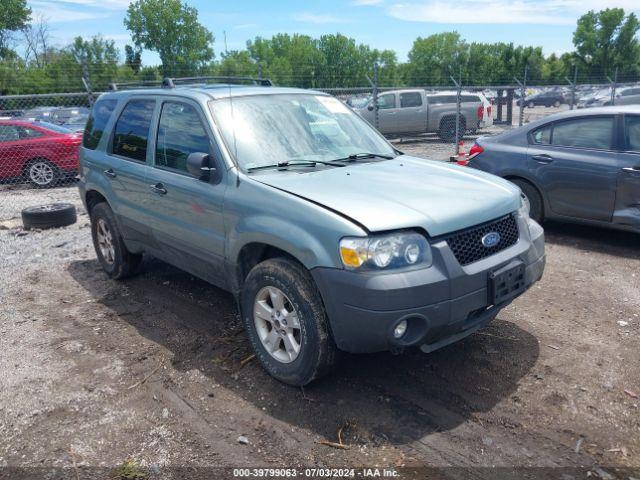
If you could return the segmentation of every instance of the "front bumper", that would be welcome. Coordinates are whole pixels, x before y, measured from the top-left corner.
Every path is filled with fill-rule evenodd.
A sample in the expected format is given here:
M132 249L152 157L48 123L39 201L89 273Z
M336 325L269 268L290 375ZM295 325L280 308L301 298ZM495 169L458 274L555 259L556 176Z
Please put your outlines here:
M513 299L498 305L490 305L487 275L515 260L523 262L525 266L525 290L541 278L545 264L543 229L535 222L518 217L520 237L516 244L496 254L463 267L459 264L445 240L432 243L433 265L429 268L398 272L358 273L339 269L318 267L311 271L324 301L335 341L340 349L355 353L374 352L419 345L427 353L464 338L488 323ZM404 318L408 323L407 333L399 340L393 338L393 328Z

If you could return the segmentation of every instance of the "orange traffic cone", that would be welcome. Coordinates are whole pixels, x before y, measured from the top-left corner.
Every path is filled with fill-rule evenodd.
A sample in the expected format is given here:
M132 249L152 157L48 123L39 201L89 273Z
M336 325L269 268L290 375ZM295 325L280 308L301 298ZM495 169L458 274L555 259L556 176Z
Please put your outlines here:
M459 143L459 147L458 151L459 151L456 161L458 165L466 166L468 162L468 153L465 151L464 146L464 141L460 140Z

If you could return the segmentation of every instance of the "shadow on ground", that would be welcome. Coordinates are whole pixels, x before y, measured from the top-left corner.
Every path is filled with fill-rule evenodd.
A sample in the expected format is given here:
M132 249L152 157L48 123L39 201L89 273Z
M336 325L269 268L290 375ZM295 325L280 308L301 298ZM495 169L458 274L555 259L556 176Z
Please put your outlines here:
M604 253L627 258L640 259L640 234L636 233L576 224L547 221L544 225L546 241L551 244L556 244L573 247L584 251Z
M341 368L332 375L309 386L304 390L283 385L269 377L254 360L240 368L241 361L251 354L249 344L241 328L233 296L159 261L147 259L139 276L123 282L109 281L95 260L75 261L69 267L71 276L99 302L112 310L114 321L128 322L143 336L167 348L173 354L172 366L181 371L197 369L214 382L221 384L268 414L293 426L305 428L333 440L337 428L347 422L354 425L347 434L350 442L388 442L403 444L423 437L429 433L453 429L477 412L487 411L514 392L520 379L529 372L539 356L538 339L501 315L486 329L459 343L428 355L415 350L401 354L345 355Z

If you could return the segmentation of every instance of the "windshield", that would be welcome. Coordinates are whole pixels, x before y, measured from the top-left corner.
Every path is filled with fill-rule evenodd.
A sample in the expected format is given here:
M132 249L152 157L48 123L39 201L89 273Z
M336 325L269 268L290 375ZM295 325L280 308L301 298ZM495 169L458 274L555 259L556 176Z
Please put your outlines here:
M257 167L298 160L308 160L329 161L364 152L395 156L394 150L378 133L356 114L338 100L330 96L306 94L267 94L220 99L210 103L212 113L230 151L244 170Z
M72 131L62 126L55 124L43 121L37 121L35 124L42 127L54 132L67 134L65 133L72 133Z

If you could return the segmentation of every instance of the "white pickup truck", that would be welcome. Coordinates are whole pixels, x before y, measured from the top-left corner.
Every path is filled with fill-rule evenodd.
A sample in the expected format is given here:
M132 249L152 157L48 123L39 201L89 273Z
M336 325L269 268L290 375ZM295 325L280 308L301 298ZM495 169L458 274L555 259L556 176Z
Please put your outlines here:
M404 89L384 92L378 95L378 130L384 134L410 134L430 132L437 133L442 140L449 142L455 140L456 127L456 92L444 92L430 93L422 89ZM478 129L492 124L491 109L490 103L479 93L463 92L461 98L460 132L470 131L474 132ZM354 109L357 113L375 127L375 112L372 97L367 103L360 107Z

